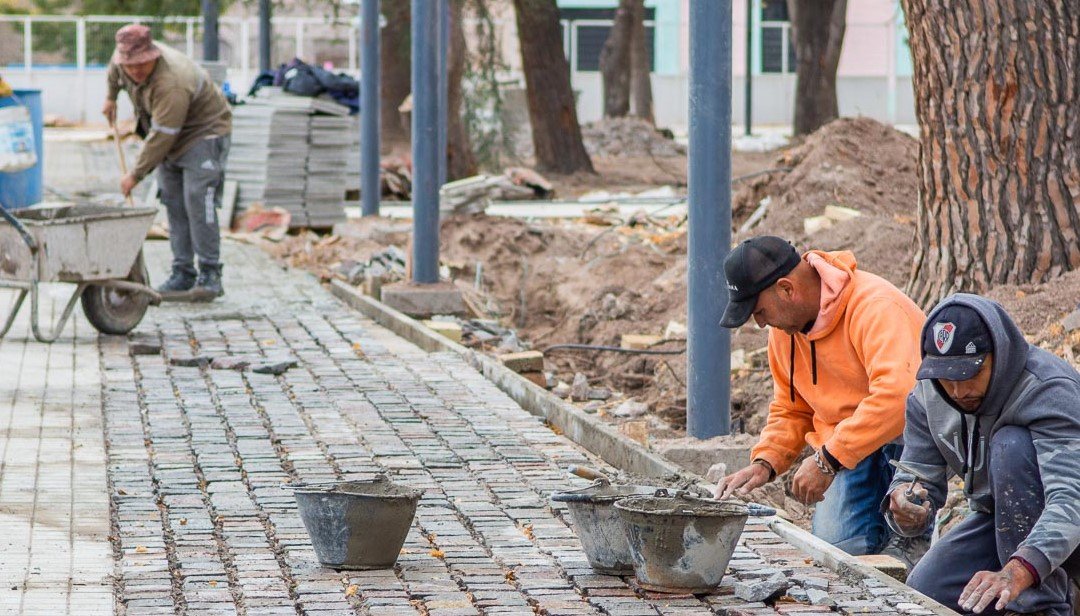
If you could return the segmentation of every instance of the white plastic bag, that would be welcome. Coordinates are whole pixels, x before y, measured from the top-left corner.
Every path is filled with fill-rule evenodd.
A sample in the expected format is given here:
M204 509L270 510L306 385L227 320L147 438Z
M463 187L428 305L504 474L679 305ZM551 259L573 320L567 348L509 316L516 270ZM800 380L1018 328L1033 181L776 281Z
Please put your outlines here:
M34 166L37 162L34 139L34 133L29 109L24 106L17 105L0 108L0 172L19 172Z

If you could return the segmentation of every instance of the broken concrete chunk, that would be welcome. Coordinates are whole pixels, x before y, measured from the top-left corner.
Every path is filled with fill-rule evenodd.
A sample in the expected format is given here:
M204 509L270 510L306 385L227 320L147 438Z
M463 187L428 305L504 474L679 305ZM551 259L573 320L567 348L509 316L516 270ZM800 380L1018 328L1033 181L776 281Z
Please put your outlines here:
M827 579L818 577L803 577L796 580L804 589L814 589L824 591L828 590L829 581Z
M789 584L785 576L781 571L763 579L747 580L736 583L734 592L735 596L749 602L765 601L781 596L787 589Z
M602 401L610 399L613 393L607 388L599 387L601 388L590 388L587 394L587 399Z
M575 401L582 401L587 400L590 388L587 377L581 373L576 373L570 389L570 398Z
M538 351L526 351L522 352L504 354L498 356L499 361L508 368L513 371L518 373L535 372L542 372L544 356L542 352Z
M210 364L210 368L218 370L234 370L241 371L247 369L253 362L259 360L246 356L226 356L214 358Z
M748 366L744 349L736 349L730 353L730 370L734 372L746 369Z
M582 409L585 413L593 414L597 413L600 408L602 407L602 403L598 401L593 401L583 406Z
M283 374L288 370L298 365L297 360L284 360L280 361L257 364L253 366L252 371L256 373L263 374L279 375Z
M646 403L631 399L623 402L611 412L614 416L619 417L635 418L644 415L648 412L649 407Z
M831 606L835 605L835 602L826 591L815 588L807 588L805 592L809 603L816 606Z
M669 460L699 475L705 475L713 464L722 462L733 471L743 468L750 463L749 452L756 443L758 438L745 434L718 436L707 440L700 440L690 437L663 440L656 443L656 451Z
M571 390L571 386L563 381L559 381L552 390L553 394L560 398L566 398L570 396Z
M183 356L173 356L169 358L170 365L180 367L196 367L207 366L213 361L214 357L209 355L187 355Z
M619 425L618 429L620 433L643 445L648 445L648 422L644 420L631 420Z
M622 334L620 345L622 349L640 350L647 349L662 341L662 336L639 334Z
M129 341L129 353L136 356L157 355L161 353L162 346L159 342L149 339L141 339Z
M706 479L709 483L717 484L721 479L727 475L727 465L722 462L717 462L710 467L705 475Z
M874 568L902 582L906 582L907 573L907 569L904 563L900 560L894 557L883 554L857 556L856 558L864 564Z

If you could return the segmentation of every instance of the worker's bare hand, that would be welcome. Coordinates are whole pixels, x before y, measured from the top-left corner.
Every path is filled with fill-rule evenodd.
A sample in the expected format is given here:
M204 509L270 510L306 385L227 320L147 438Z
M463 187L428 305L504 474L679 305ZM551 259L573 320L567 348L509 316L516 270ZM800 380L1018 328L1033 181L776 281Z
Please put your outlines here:
M960 597L959 602L960 607L967 611L971 611L977 614L982 612L996 599L995 610L1003 610L1009 602L1013 600L1034 583L1034 579L1025 567L1015 560L1010 560L1000 572L983 571L977 572L965 587Z
M895 522L900 529L906 532L917 533L927 528L931 507L926 488L920 483L915 483L913 494L923 500L922 504L918 505L911 501L906 494L907 490L906 485L897 486L889 495L890 500L889 508Z
M827 475L819 469L813 457L808 457L802 463L792 479L792 492L796 499L807 505L814 504L823 500L826 491L832 483L834 476Z
M106 118L110 126L114 126L116 119L116 101L107 99L102 106L102 113Z
M771 473L768 467L758 463L754 463L742 469L721 479L718 483L714 496L717 500L727 498L733 495L745 496L751 491L765 484L769 481Z
M138 183L132 174L128 173L122 177L120 184L121 191L124 197L129 197L133 189Z

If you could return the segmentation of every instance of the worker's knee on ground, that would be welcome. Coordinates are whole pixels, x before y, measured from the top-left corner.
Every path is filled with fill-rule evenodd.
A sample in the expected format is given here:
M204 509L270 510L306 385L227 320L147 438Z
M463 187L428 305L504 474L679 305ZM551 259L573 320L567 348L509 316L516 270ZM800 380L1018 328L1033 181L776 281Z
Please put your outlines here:
M954 608L958 607L959 593L953 592L942 583L943 577L940 573L932 555L929 553L912 568L906 579L906 584L915 590L946 606ZM950 594L957 596L945 596Z
M1019 465L1035 461L1035 454L1030 431L1026 427L1016 426L1004 426L995 433L991 440L990 472L992 477L1003 477L1011 472L1015 472Z

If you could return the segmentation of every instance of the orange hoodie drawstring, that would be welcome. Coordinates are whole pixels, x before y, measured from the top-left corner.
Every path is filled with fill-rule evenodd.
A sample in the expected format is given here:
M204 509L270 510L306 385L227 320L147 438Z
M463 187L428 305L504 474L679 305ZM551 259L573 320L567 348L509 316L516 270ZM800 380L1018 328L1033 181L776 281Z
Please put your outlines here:
M791 401L795 403L795 388L794 384L795 364L795 337L792 333L790 340L789 385L789 396ZM813 385L817 385L818 380L817 371L816 348L815 341L810 341L811 358L812 368L812 381Z

